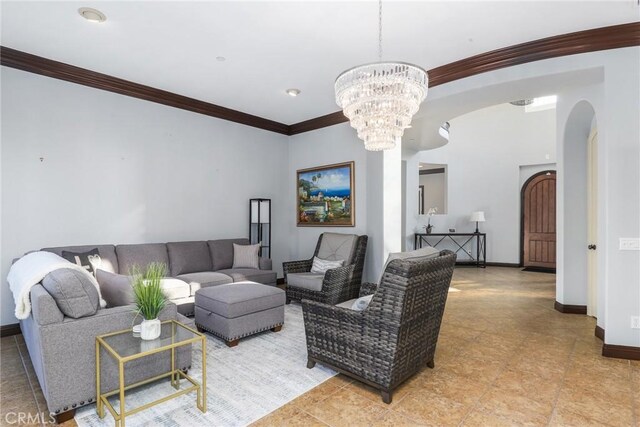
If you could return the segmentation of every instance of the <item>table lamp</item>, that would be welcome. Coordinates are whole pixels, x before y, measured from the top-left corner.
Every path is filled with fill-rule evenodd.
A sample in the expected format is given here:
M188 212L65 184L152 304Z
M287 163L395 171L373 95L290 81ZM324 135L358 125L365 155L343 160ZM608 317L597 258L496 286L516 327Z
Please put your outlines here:
M483 211L475 211L477 212L472 212L472 213L469 220L471 222L476 222L476 228L475 233L479 233L478 223L481 222L485 222L485 216Z

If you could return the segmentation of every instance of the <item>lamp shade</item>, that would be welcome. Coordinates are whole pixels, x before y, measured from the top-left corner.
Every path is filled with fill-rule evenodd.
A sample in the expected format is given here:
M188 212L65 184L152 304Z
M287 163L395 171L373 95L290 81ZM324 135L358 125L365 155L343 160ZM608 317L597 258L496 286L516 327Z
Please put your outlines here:
M469 220L471 222L485 222L485 215L483 211L475 211L477 212L472 212L472 213Z
M270 201L266 200L251 200L251 223L270 223ZM258 218L258 205L260 209L259 214L260 218Z

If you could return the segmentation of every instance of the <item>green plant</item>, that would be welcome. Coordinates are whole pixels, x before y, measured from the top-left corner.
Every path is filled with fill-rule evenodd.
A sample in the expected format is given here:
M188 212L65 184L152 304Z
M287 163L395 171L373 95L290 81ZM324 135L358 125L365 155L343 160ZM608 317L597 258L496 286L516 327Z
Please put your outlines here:
M157 318L161 310L165 307L167 299L161 288L161 281L166 274L167 268L165 264L161 263L150 263L144 272L138 266L134 266L131 270L131 274L133 278L132 284L133 288L135 304L138 311L146 320L152 320Z

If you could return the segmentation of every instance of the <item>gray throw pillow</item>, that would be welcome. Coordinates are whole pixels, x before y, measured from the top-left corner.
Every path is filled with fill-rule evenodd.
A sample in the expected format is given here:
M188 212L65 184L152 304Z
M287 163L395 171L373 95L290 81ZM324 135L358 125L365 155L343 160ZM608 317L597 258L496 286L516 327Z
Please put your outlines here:
M71 269L64 268L55 270L46 275L42 281L43 286L53 298L61 312L67 317L78 318L94 315L97 311L99 306L99 295L95 286L92 282L86 275L79 271Z
M259 269L259 257L260 243L252 245L240 245L233 243L234 255L234 259L232 268L246 268Z
M96 272L96 278L98 282L103 299L107 302L107 307L115 307L129 305L134 303L134 294L133 292L131 276L116 274L99 269Z

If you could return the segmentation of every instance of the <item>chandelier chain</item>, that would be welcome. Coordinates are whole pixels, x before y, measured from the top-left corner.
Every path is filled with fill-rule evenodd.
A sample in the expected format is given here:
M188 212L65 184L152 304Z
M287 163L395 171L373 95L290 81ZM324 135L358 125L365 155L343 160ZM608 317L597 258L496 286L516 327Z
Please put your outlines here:
M378 21L379 27L378 48L378 53L379 61L382 62L382 0L379 0L379 17Z

